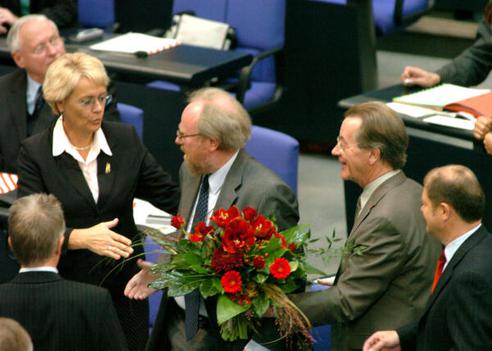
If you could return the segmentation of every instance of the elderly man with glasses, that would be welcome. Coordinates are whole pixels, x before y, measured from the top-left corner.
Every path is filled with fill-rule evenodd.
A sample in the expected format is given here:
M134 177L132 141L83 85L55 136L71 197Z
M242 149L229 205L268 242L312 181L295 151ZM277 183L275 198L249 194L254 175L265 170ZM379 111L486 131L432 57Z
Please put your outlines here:
M399 327L419 318L430 295L434 271L439 254L439 244L426 234L424 219L419 210L422 187L414 181L406 177L402 170L405 163L408 138L403 122L395 113L382 103L370 102L352 107L347 111L339 132L338 143L331 152L341 162L341 179L353 181L363 189L356 211L354 224L348 238L347 251L344 255L333 286L327 290L293 296L293 300L305 313L314 324L333 324L333 345L335 350L360 350L366 337L376 330Z

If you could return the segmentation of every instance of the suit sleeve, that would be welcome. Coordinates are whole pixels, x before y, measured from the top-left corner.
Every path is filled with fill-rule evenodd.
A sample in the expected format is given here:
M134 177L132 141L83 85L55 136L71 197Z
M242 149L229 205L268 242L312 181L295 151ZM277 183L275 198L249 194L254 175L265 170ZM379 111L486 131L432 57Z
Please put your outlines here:
M126 339L121 326L112 301L108 292L105 291L100 305L101 309L101 313L98 319L102 323L100 331L99 329L100 340L99 345L101 346L101 350L116 351L123 351L128 350Z
M348 254L342 258L343 272L338 279L336 285L323 291L293 295L292 299L305 313L314 325L352 321L366 312L387 289L392 280L399 274L404 262L403 253L403 241L400 234L387 219L375 218L366 224L370 230L359 236L354 244L366 247L362 255Z
M44 193L47 191L41 176L41 171L36 162L32 158L29 153L26 146L22 145L19 153L18 160L18 197L23 197L35 193Z
M43 14L56 23L59 28L69 27L75 25L77 18L77 11L76 4L74 0L57 0L53 5L47 6L39 11L39 13Z
M402 350L403 351L411 350L415 350L416 348L417 334L417 326L418 326L417 322L415 322L403 327L396 330L400 340L400 346Z
M258 212L267 215L273 215L280 231L294 226L298 223L299 219L298 203L296 195L291 190L288 186L283 183L278 183L275 187L264 193L264 195L257 208Z
M485 277L483 273L465 271L458 274L454 274L452 280L452 286L446 287L451 289L449 300L451 302L448 307L446 319L454 347L453 350L459 351L466 350L471 350L490 349L492 345L491 313L492 309L491 289L490 280Z
M441 82L446 83L450 83L465 86L471 86L479 84L485 80L492 68L492 56L491 29L482 19L477 35L478 38L473 45L465 50L450 63L444 66L436 72L441 78Z

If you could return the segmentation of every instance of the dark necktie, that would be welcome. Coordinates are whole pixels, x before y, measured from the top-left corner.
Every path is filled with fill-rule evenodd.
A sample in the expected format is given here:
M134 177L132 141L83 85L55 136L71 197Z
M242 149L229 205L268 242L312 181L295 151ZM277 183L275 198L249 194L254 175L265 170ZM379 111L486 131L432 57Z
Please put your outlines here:
M27 134L28 136L32 135L34 128L35 123L45 102L43 97L42 86L40 86L37 91L35 100L34 109L32 114L28 116L27 123Z
M185 296L185 333L188 340L192 339L196 334L198 330L199 309L200 303L200 297L199 290L197 289ZM192 230L196 224L201 221L205 221L208 213L208 194L209 192L208 175L202 177L198 200L192 224Z
M446 262L446 258L444 253L444 249L443 249L439 257L436 267L433 284L432 285L432 292L434 292L437 285L441 276Z

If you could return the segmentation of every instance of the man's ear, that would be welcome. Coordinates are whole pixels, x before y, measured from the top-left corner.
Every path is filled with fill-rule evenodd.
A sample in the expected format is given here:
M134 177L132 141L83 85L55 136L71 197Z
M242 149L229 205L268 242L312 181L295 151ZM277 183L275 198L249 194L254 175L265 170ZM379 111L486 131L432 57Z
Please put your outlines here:
M10 248L11 249L12 249L12 245L11 238L9 235L8 240L8 244Z
M17 66L21 68L25 68L25 61L23 55L18 51L16 51L11 54L11 55Z
M57 255L61 255L62 251L63 244L65 239L64 235L62 234L58 240L57 243L56 249L56 253Z
M220 145L220 143L218 139L214 138L210 138L209 141L209 143L211 151L214 151L218 149Z
M374 148L370 150L369 161L370 165L374 165L377 161L381 159L381 153L380 149L376 148Z

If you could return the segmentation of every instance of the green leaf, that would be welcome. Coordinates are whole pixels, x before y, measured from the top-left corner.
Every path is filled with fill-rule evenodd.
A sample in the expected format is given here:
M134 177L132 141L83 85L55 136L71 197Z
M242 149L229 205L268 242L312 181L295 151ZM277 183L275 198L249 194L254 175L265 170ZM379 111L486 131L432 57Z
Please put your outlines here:
M214 282L212 278L211 278L201 282L200 287L200 291L201 295L205 298L216 295L217 294L221 292L216 289L216 286L214 286Z
M288 279L282 284L278 284L279 287L287 294L291 293L295 291L299 288L299 282L296 282L295 279Z
M293 227L285 230L280 233L284 235L284 236L288 244L289 243L295 243L297 247L298 246L301 246L307 242L310 237L310 229L309 225L304 224L300 224L298 225Z
M268 298L264 295L258 295L260 296L256 296L253 300L253 309L257 316L262 317L266 312L270 306L270 302Z
M213 277L212 280L213 285L216 290L220 293L223 293L223 288L221 283L220 278L216 277Z
M249 309L250 306L245 304L243 305L238 304L232 301L225 295L221 295L218 300L217 305L217 321L219 325L244 312Z
M313 266L306 262L304 262L304 267L307 274L313 274L325 276L328 275L327 273Z
M298 268L299 266L299 262L297 261L289 261L289 265L290 265L291 272L295 272Z
M255 277L255 281L260 284L264 283L267 280L268 276L269 275L263 274L258 273Z

